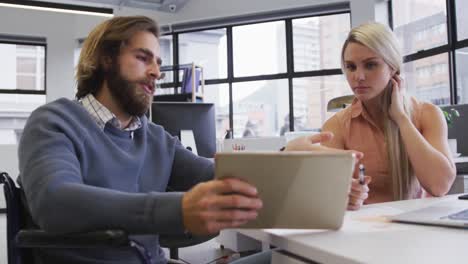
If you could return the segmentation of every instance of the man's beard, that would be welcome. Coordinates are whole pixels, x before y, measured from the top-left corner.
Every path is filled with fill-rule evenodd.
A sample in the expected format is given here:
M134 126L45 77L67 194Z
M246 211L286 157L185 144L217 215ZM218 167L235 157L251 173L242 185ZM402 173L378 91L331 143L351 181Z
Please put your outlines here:
M145 78L135 81L130 81L122 76L119 65L114 65L111 70L107 74L106 79L110 93L124 111L130 115L139 117L145 114L148 110L153 100L153 96L146 93L140 86L142 84L146 84L150 85L151 81Z

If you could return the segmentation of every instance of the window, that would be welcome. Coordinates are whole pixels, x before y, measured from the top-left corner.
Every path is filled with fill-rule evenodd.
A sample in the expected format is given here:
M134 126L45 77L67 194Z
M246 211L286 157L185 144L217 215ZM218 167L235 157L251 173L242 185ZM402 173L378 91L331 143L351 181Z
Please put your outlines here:
M287 80L283 79L279 80L270 80L246 82L234 83L233 88L234 127L234 137L255 137L278 136L283 128L286 124L285 120L289 120L288 91Z
M178 54L172 63L176 65L193 62L204 67L205 80L204 101L215 103L216 107L217 137L222 138L228 129L233 130L234 137L265 137L282 135L288 130L318 129L329 115L325 109L329 99L349 93L349 89L342 75L340 67L340 49L350 29L349 4L343 4L336 10L327 9L316 14L299 15L295 14L288 18L283 18L286 11L281 12L281 19L246 19L239 23L223 23L217 28L205 28L198 30L191 27L186 31L182 30L162 37L174 39L173 54ZM158 95L179 86L180 76L176 82L162 84ZM164 60L163 65L169 65Z
M297 131L321 128L324 122L334 114L334 113L327 112L327 104L333 98L345 95L352 94L351 90L343 75L329 75L331 76L307 77L294 79L294 95L293 99L294 105L294 129Z
M393 0L393 10L394 32L398 37L402 46L403 55L407 55L421 50L425 50L442 45L447 44L447 28L446 23L447 19L446 4L446 0Z
M44 47L36 46L16 45L16 89L27 90L31 89L34 90L44 90L44 53Z
M169 36L161 36L159 40L160 40L160 54L162 61L163 65L173 65L173 41L172 36L168 35ZM162 77L162 82L173 82L173 77L174 79L173 72L171 71L165 71L164 73L165 77L163 79Z
M450 104L450 87L448 71L448 58L446 53L445 53L406 63L404 66L405 80L409 94L414 96L419 99L431 102L438 105L443 104Z
M45 83L44 79L45 73L45 46L12 44L0 43L0 56L2 59L2 63L0 66L0 90L13 90L36 91L45 91Z
M457 39L459 43L463 42L463 44L459 44L460 48L455 51L456 71L457 102L463 104L468 103L468 16L457 13L456 19L457 27ZM456 0L455 6L457 11L462 10L467 10L468 6L468 1Z
M179 37L179 63L182 64L192 63L194 62L198 65L202 66L204 70L204 79L219 79L227 77L227 47L226 28L222 29L209 30L180 34Z
M0 36L0 56L3 60L0 64L0 144L16 144L30 112L39 106L45 103L45 44L14 43L11 38L2 42L3 37Z
M286 72L286 55L285 26L284 21L277 21L272 22L233 27L233 42L234 64L234 77L261 75L269 74L282 73Z
M468 37L468 21L459 11L468 8L466 1L457 1L435 0L426 1L420 0L392 0L394 24L394 30L402 42L405 62L403 72L409 93L422 100L426 100L438 105L444 105L468 102L466 92L466 82L465 78L467 71L466 63L467 59L466 52L468 41L463 39Z
M459 40L468 39L468 16L457 13L456 21L457 25L457 39ZM456 0L456 10L468 10L468 2L464 0Z
M350 30L350 18L348 13L342 14L296 19L292 21L293 28L294 58L294 69L296 72L305 71L314 71L314 75L320 75L315 77L293 78L293 111L294 115L293 120L295 131L314 129L320 129L324 122L333 114L327 112L326 108L328 101L336 97L346 95L352 93L344 78L341 74L341 60L340 56L342 46ZM331 72L325 73L326 69L331 69Z
M294 55L294 67L295 71L308 71L324 69L341 68L340 56L341 48L345 40L350 29L350 21L349 14L334 15L297 19L293 20Z
M468 103L468 48L464 48L456 51L456 58L457 66L456 70L457 84L457 91L458 99L457 101L462 104L464 104Z
M230 117L229 108L229 88L228 84L219 84L217 85L205 85L204 90L205 88L204 95L204 102L209 103L214 103L215 105L216 130L216 134L217 138L223 138L227 130L229 130L230 126L229 115Z

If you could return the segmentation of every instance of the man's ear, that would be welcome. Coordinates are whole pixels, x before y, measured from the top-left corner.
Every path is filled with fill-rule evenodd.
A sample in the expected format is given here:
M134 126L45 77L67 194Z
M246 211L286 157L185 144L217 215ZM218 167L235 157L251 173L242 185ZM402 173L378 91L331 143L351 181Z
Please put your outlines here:
M112 58L108 56L103 56L101 60L101 64L105 72L106 72L111 68L112 64Z

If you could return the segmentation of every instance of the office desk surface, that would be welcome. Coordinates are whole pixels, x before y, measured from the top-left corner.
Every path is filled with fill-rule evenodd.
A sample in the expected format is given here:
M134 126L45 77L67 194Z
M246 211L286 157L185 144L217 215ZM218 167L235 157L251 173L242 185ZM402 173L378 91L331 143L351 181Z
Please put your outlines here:
M468 263L468 229L463 229L395 223L387 221L385 217L407 211L431 205L443 201L452 200L456 202L465 203L468 209L468 201L458 200L456 195L439 198L431 198L384 203L364 206L361 210L347 212L343 227L338 231L324 230L290 230L276 229L254 230L240 229L239 232L252 238L271 244L297 256L322 263L450 263Z

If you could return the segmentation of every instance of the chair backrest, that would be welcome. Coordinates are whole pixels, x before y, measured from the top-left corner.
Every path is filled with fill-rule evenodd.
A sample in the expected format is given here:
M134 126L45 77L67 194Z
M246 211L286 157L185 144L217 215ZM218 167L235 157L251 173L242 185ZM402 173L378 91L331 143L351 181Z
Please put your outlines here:
M22 229L25 225L26 217L24 209L21 198L21 189L17 187L11 177L5 172L0 172L0 180L3 185L5 200L6 204L7 232L7 244L8 264L14 264L31 263L32 259L29 250L21 249L17 247L15 242L16 235L20 229Z

